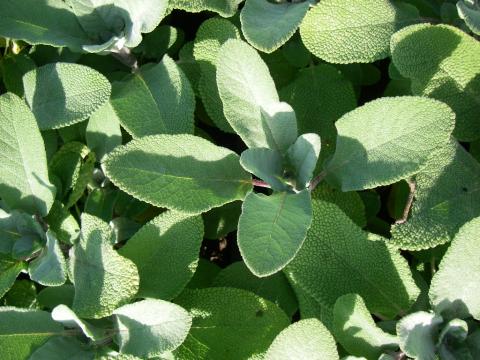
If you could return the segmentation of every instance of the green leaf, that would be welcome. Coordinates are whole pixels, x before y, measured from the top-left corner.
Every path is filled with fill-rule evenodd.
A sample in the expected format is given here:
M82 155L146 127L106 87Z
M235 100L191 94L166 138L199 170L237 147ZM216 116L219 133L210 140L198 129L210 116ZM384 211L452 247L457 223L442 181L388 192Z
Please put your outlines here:
M75 295L72 310L82 318L101 318L111 315L115 309L131 300L136 294L138 290L139 278L137 268L133 262L121 256L112 248L113 240L112 229L104 221L85 213L81 217L82 225L80 240L71 250L70 259L71 279L75 286Z
M253 294L244 290L229 288L210 288L198 290L187 290L175 301L189 311L193 318L192 328L186 340L174 354L182 359L189 358L204 360L241 360L258 356L266 351L276 335L289 324L289 320L283 312L276 305Z
M19 208L31 213L38 213L42 216L46 216L54 200L55 188L49 181L44 143L34 117L23 101L15 95L8 93L0 96L0 125L0 198L11 208Z
M300 27L300 32L305 46L316 56L328 62L341 64L356 63L368 63L388 57L389 53L389 41L394 32L405 26L417 21L419 17L418 11L412 6L404 4L395 4L388 0L358 0L354 2L346 0L322 0L306 16Z
M11 54L2 58L0 62L0 68L3 82L7 91L11 92L21 97L24 92L22 79L24 74L31 70L36 68L35 62L31 58L24 54L12 55Z
M376 325L362 298L356 294L347 294L338 298L334 305L333 312L334 317L333 324L334 333L337 339L341 344L350 354L358 356L364 356L369 359L377 359L385 351L390 350L395 351L398 347L398 339L394 336L385 332Z
M296 31L306 14L310 5L309 1L294 3L285 2L281 3L275 3L264 0L247 0L241 12L240 17L243 33L248 42L256 48L264 52L271 53L277 49L290 39Z
M320 137L316 134L311 133L309 134L304 134L297 138L296 142L288 149L287 156L288 160L295 172L296 178L296 186L298 189L302 189L306 188L312 178L319 157L321 145Z
M196 136L184 134L185 135L156 135L135 140L126 145L118 147L108 156L104 164L107 176L121 189L144 201L160 207L164 207L192 214L197 214L233 201L243 199L252 187L250 177L240 166L237 155L231 151L213 144L208 141ZM196 193L192 198L191 193Z
M190 12L196 13L204 11L211 11L216 12L223 17L231 17L236 13L238 6L243 0L169 0L169 7L175 9L179 9L184 10Z
M323 324L318 319L306 319L295 323L289 326L281 332L275 339L269 348L265 356L265 360L285 360L283 359L298 360L306 359L313 360L338 360L339 358L334 338Z
M102 339L105 335L104 331L99 329L85 321L81 320L68 306L61 304L52 309L52 319L60 323L64 326L68 328L80 329L85 336L92 340L96 341Z
M169 300L177 296L191 279L197 267L199 250L203 239L203 224L200 216L191 216L171 211L167 211L161 214L140 229L119 252L123 256L133 261L137 266L140 277L140 288L137 297L154 298Z
M15 211L8 213L1 209L0 210L0 254L12 255L15 248L16 242L26 238L31 240L34 242L41 242L44 236L44 232L40 225L36 221L33 216L21 212Z
M432 360L436 359L436 354L435 337L439 326L443 320L441 316L426 312L422 311L413 313L404 317L398 322L396 327L401 349L407 356L422 360Z
M289 187L284 178L283 179L284 172L283 159L282 154L275 150L264 148L251 148L253 149L248 149L242 152L240 159L240 163L245 170L253 174L257 177L265 181L276 191L286 191Z
M117 146L122 144L122 135L119 120L110 102L108 102L90 116L86 130L86 144L96 155L98 161L102 161L108 153L112 151Z
M68 47L76 51L80 51L83 45L92 43L79 24L75 15L64 1L60 0L46 0L42 1L34 0L27 0L20 2L13 0L3 0L0 4L0 12L2 15L0 21L0 36L14 39L23 40L30 44L45 44L60 47Z
M322 64L300 70L294 81L280 91L281 99L291 104L295 111L297 117L298 131L300 134L311 133L315 133L320 136L322 149L320 156L322 161L332 154L335 149L335 143L337 134L334 122L347 112L355 109L357 103L355 93L351 82L346 79L345 76L334 67L327 64Z
M73 302L74 294L75 290L73 285L69 284L67 284L57 287L47 287L40 291L37 297L38 301L41 306L51 310L57 306L57 305L64 304L70 307Z
M372 101L345 115L336 122L338 133L336 152L325 168L328 181L346 191L367 189L390 184L409 177L420 171L433 151L447 144L454 124L455 115L448 106L435 100L426 98L405 96L394 98L384 98ZM388 117L383 116L388 112Z
M468 221L480 215L480 164L460 145L456 141L452 141L442 149L433 154L423 169L416 177L415 201L411 211L411 217L406 223L393 226L391 243L402 249L417 250L432 248L451 241L461 226Z
M476 0L459 0L456 4L459 16L464 20L470 30L476 35L480 35L480 9L478 4Z
M5 259L0 259L0 299L8 292L14 283L17 277L22 271L26 269L26 264L22 261L17 261Z
M45 220L48 224L50 229L56 234L58 240L69 245L73 245L80 233L80 227L75 218L63 205L62 203L56 200L53 205L48 215Z
M245 199L239 221L237 237L239 249L247 267L258 277L263 277L271 275L283 269L295 256L303 244L308 229L312 220L312 211L309 190L294 194L285 192L269 195L250 193Z
M116 335L114 337L114 341L120 346L120 352L133 355L144 359L159 356L167 351L171 351L178 347L185 339L191 327L192 321L191 315L180 306L161 300L149 299L120 307L114 311L114 318Z
M60 128L80 122L86 119L107 102L110 96L111 86L109 82L103 75L89 67L83 65L67 63L54 63L42 66L25 74L23 80L26 100L34 114L41 130Z
M241 209L242 201L234 201L234 202L226 204L218 208L215 208L202 215L205 228L205 238L210 239L219 239L236 230L237 229L239 217L241 213Z
M75 338L69 337L53 337L31 354L28 360L63 360L67 359L72 360L94 360L94 353L84 344Z
M136 72L119 82L114 82L111 104L122 126L135 138L157 134L170 134L193 133L193 115L195 107L195 101L194 94L188 79L172 59L165 55L159 64L149 64L142 67Z
M220 271L213 281L212 286L217 287L231 287L250 291L261 297L274 303L284 310L288 317L293 316L298 307L297 301L294 293L284 274L280 272L268 277L260 278L253 275L243 262L235 262Z
M0 349L2 349L2 360L25 360L29 358L30 353L40 346L51 337L57 335L61 335L63 327L52 320L48 312L37 310L30 310L12 307L0 307Z
M464 141L471 141L480 137L480 123L477 116L477 110L480 104L480 44L476 40L455 27L444 25L419 24L419 25L410 26L396 33L391 40L392 61L402 76L412 80L412 90L414 94L431 97L444 102L452 108L457 116L457 120L454 135L457 139Z
M218 55L217 66L217 83L226 118L232 127L240 136L247 146L251 148L270 148L283 152L297 139L297 129L295 113L288 104L280 102L276 89L268 68L256 51L248 45L240 40L229 39L221 47Z
M35 285L33 281L21 279L17 279L13 285L4 298L4 304L7 306L11 306L25 308L34 309L38 308L39 304L37 300L37 290Z
M419 290L415 284L407 263L399 252L387 246L383 238L378 236L374 237L364 232L347 217L336 205L318 200L312 200L313 219L304 244L295 258L285 270L288 277L295 290L299 289L310 297L316 302L317 312L323 313L326 321L322 320L326 325L330 326L327 320L338 297L350 293L358 293L365 301L366 305L371 312L391 319L397 314L406 310L411 306L419 294Z
M46 234L47 241L45 246L39 256L31 262L30 262L28 271L31 279L44 286L59 286L64 284L67 278L66 269L66 264L65 259L55 235L50 229Z
M433 306L437 313L445 313L450 318L454 317L465 318L471 315L478 320L480 319L480 302L479 298L480 290L480 285L477 278L469 275L478 274L480 270L480 249L479 245L480 223L480 217L477 217L461 227L454 240L441 261L439 270L433 276L429 293L430 299Z
M223 105L219 93L216 80L216 75L217 71L216 66L219 51L223 43L230 39L240 39L240 34L237 28L230 21L219 18L212 18L203 22L197 31L193 50L194 56L200 67L201 72L201 76L199 84L199 93L206 111L217 127L226 132L234 132L223 112Z

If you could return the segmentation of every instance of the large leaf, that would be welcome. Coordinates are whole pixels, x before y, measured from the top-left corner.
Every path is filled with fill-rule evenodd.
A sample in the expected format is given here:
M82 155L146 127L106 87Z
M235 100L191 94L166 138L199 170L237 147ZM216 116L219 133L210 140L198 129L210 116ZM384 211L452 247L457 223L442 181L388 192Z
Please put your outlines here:
M23 78L26 100L35 116L41 130L59 128L74 124L86 119L107 102L110 96L111 86L108 80L101 74L95 70L83 65L59 62L45 65L26 73Z
M471 31L476 35L480 35L480 8L478 4L477 0L459 0L456 5L458 12L459 16L463 19Z
M28 360L63 360L67 359L72 360L89 360L94 358L94 354L92 350L88 349L88 346L84 344L74 337L53 337L31 354Z
M239 220L237 237L238 245L244 261L247 266L256 276L263 277L271 275L281 270L293 259L301 247L312 219L312 210L309 190L304 190L296 194L284 192L278 193L268 196L261 194L250 193L246 198L242 207L242 213Z
M159 64L149 64L142 67L138 71L119 82L114 83L111 103L123 127L134 137L142 137L148 135L165 134L193 133L193 115L195 107L195 100L193 91L188 80L184 74L171 58L165 55Z
M468 221L480 215L480 164L460 145L456 141L452 141L442 149L433 154L422 171L416 177L415 201L411 211L411 217L406 223L395 225L392 229L393 237L390 241L395 245L403 249L416 250L431 248L451 241L461 226Z
M170 211L163 213L141 228L118 253L133 261L137 266L140 277L140 287L138 297L149 297L170 300L179 294L192 277L197 267L199 250L203 237L203 224L200 216L191 216L176 212Z
M407 309L412 305L419 293L405 259L396 251L388 247L383 239L377 236L373 238L364 232L347 217L336 205L318 200L312 200L313 220L305 242L295 258L285 270L295 290L298 288L312 299L318 308L317 312L331 313L337 298L348 293L358 293L365 301L366 305L371 312L390 318ZM328 322L323 322L328 326Z
M455 111L457 118L454 134L459 140L470 141L480 137L480 122L477 115L477 111L480 105L480 45L477 40L454 27L446 25L436 25L422 24L407 27L394 35L391 40L392 59L395 66L402 75L412 81L412 90L414 94L432 97L446 103Z
M24 360L28 359L31 352L40 346L51 337L57 335L61 335L63 327L52 320L48 312L37 310L30 310L11 307L0 307L0 345L2 360Z
M233 201L243 199L252 188L250 176L240 167L238 155L229 150L217 146L202 138L191 135L156 135L135 140L124 146L118 147L109 155L104 163L107 175L113 182L123 190L142 200L160 207L164 207L192 214L197 214Z
M318 319L306 319L295 323L289 326L281 332L277 336L269 348L265 356L265 360L303 360L307 359L312 360L338 360L339 358L334 338L323 324Z
M347 294L338 298L335 303L333 311L334 319L333 324L334 334L336 338L341 344L350 354L358 356L364 356L369 359L377 359L384 352L388 350L395 351L398 347L398 341L396 337L385 332L376 325L362 298L356 294Z
M116 308L132 299L138 291L139 278L137 268L133 262L117 254L113 247L113 233L108 224L93 216L83 213L82 218L82 226L80 240L71 250L70 259L71 279L75 286L75 296L73 302L73 311L81 317L86 318L99 318L111 315Z
M440 264L440 269L434 274L429 292L430 299L436 311L439 313L445 312L449 318L455 317L464 318L471 316L480 321L480 283L475 275L480 273L480 216L462 226L442 260Z
M115 333L114 339L120 348L120 352L133 355L143 359L148 358L156 357L168 351L174 350L184 341L190 329L192 322L191 315L180 306L161 300L149 299L120 307L114 311Z
M337 145L335 153L324 169L328 175L327 179L345 191L368 189L390 184L406 178L420 171L433 151L447 144L454 125L455 114L444 104L435 100L418 97L406 97L384 98L372 101L343 116L336 124L338 132Z
M175 9L180 9L195 13L205 11L211 11L219 13L222 17L231 17L236 13L238 6L243 0L169 0L169 7Z
M288 104L279 102L278 94L268 68L256 51L248 45L240 40L230 39L223 44L219 51L217 63L217 83L226 119L246 144L250 148L261 147L284 151L297 139L297 129L295 113Z
M225 117L223 110L223 105L219 93L216 80L216 63L221 45L229 39L239 39L240 35L239 31L230 21L219 18L212 18L203 22L197 31L194 46L194 56L200 67L201 72L201 76L199 84L199 92L206 111L214 123L222 130L228 132L233 132L232 128Z
M242 31L248 42L258 49L265 52L270 53L274 51L284 44L296 31L302 21L308 10L310 5L309 1L294 3L285 2L278 4L264 0L247 0L241 12L240 18L242 26Z
M289 324L289 320L283 312L276 305L253 294L244 290L228 288L210 288L199 290L185 290L176 302L189 311L193 317L193 322L191 330L186 340L176 352L179 358L194 358L198 360L243 360L264 353L276 335Z
M81 319L67 306L63 304L60 304L53 309L51 315L52 319L60 323L64 326L68 328L73 328L78 329L88 338L95 341L100 340L105 337L105 332L99 329L87 322Z
M45 217L53 203L55 193L55 189L49 181L44 143L33 114L22 100L15 95L8 93L0 96L0 196L10 208L19 208L32 213L38 213Z
M307 48L316 56L328 62L344 64L349 63L367 63L386 58L389 54L389 41L394 32L405 26L415 22L418 18L418 12L414 7L403 4L399 5L389 0L357 0L353 2L348 0L322 0L308 13L300 27L302 39Z

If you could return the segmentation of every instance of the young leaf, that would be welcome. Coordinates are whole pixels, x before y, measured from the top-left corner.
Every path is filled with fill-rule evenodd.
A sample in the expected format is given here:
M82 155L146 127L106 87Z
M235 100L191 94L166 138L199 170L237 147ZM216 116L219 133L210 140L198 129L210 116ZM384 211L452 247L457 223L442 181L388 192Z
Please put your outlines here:
M364 356L369 359L377 359L384 352L388 350L395 351L398 347L398 341L397 337L385 332L376 325L369 312L362 298L356 294L347 294L338 298L333 309L333 332L337 339L341 344L351 355Z
M238 6L243 0L169 0L169 7L175 9L181 9L190 12L196 13L204 11L211 11L216 12L223 17L231 17L236 13Z
M55 189L49 180L44 143L33 114L22 100L15 95L8 93L0 96L0 197L9 207L22 209L32 214L37 213L43 216L47 215L54 199Z
M270 346L265 356L264 360L281 360L285 359L294 360L301 360L305 359L314 360L338 360L339 358L334 338L323 324L318 319L306 319L295 323L287 327L278 335Z
M472 315L475 319L480 320L480 284L477 277L473 275L480 273L480 216L462 226L443 258L440 264L440 268L433 276L429 293L430 299L433 306L437 313L443 313L450 318L454 317L465 318Z
M51 315L52 319L60 323L64 326L68 328L79 328L85 336L92 340L96 341L102 339L105 335L104 331L99 329L85 321L81 320L69 307L63 304L60 304L53 309Z
M257 177L265 181L276 191L284 191L288 190L288 186L283 178L284 169L283 158L281 154L278 151L266 148L253 148L243 151L240 158L240 162L243 168Z
M256 51L248 45L240 40L230 39L224 43L220 49L217 62L217 83L226 118L232 127L240 136L247 146L251 148L269 148L283 152L297 139L297 129L295 113L288 104L279 102L278 94L268 68Z
M189 311L193 317L193 321L191 330L185 341L174 353L180 358L191 358L193 353L196 360L243 360L265 352L277 334L289 324L289 320L283 312L276 305L253 294L244 290L229 288L209 288L198 290L185 290L180 297L176 299L177 303Z
M415 201L411 211L411 217L406 223L393 226L391 243L402 249L417 250L432 248L445 243L451 241L462 225L475 217L480 216L480 165L463 147L453 140L443 148L433 154L423 169L416 177Z
M17 277L22 271L26 269L26 264L22 261L17 261L5 259L0 258L0 300L8 292L14 283Z
M296 142L288 149L287 156L288 160L295 172L296 178L296 187L299 189L305 189L312 178L319 156L321 145L320 137L316 134L310 133L312 134L304 134L297 138Z
M476 40L455 27L444 25L419 24L407 27L396 33L391 40L392 61L402 76L412 80L412 90L414 94L431 97L444 102L452 108L457 116L457 120L454 135L457 139L464 141L470 141L480 137L480 123L477 116L477 110L480 104L480 44Z
M111 86L108 80L101 74L93 69L83 65L67 63L52 63L30 71L24 75L23 80L26 100L34 114L41 130L60 128L80 122L86 119L109 100L111 90Z
M480 8L476 0L459 0L456 4L459 16L464 20L470 30L476 35L480 35Z
M41 242L44 236L44 232L40 225L35 221L33 216L17 211L13 211L10 213L5 212L4 210L0 209L0 253L9 256L13 253L16 243L23 238L29 239L35 242Z
M157 134L170 134L193 133L193 115L195 107L195 100L193 91L189 82L185 75L170 57L164 56L161 62L157 64L149 64L141 67L138 71L122 80L113 84L111 104L122 126L135 138Z
M313 219L304 244L295 258L285 270L294 288L298 288L305 293L315 301L328 319L328 313L332 311L337 298L348 293L357 293L364 299L367 306L371 312L390 318L410 307L418 296L419 291L414 282L408 265L403 257L395 250L388 247L383 238L377 237L373 239L350 220L336 205L318 200L312 200Z
M258 49L264 52L270 53L274 51L284 44L296 31L302 21L308 10L310 5L309 1L305 1L297 3L284 2L279 4L263 0L247 0L241 12L240 17L243 33L248 42Z
M52 320L48 312L37 310L30 310L12 307L0 307L0 347L2 355L2 360L25 360L29 358L30 353L40 346L51 337L57 335L61 335L63 327Z
M53 337L32 353L28 359L29 360L63 360L67 359L72 360L89 360L94 358L94 353L84 344L75 338L71 337Z
M237 237L239 248L245 263L252 273L259 277L269 276L283 269L295 256L301 247L312 219L312 211L309 191L305 190L296 194L284 192L278 193L268 196L261 194L250 193L245 199L239 221Z
M108 156L104 164L107 176L118 186L123 190L142 200L160 207L164 207L192 214L197 214L235 200L241 200L252 188L250 175L245 172L240 166L237 155L231 151L213 144L208 141L196 136L184 134L185 135L159 135L146 137L135 140L126 145L118 147Z
M435 359L436 355L435 336L438 330L438 327L443 321L442 317L429 312L420 311L406 316L397 323L396 327L401 349L408 356L417 359Z
M199 85L199 92L206 111L214 123L222 130L228 132L234 132L226 118L223 111L223 105L219 93L216 80L216 75L217 71L216 66L219 51L223 43L230 39L240 39L240 34L237 28L228 20L217 18L212 18L203 22L199 28L196 35L193 52L196 60L200 66L201 74Z
M325 167L328 181L340 187L343 191L360 190L391 184L419 172L433 151L447 144L454 125L455 115L448 106L436 100L418 97L405 96L394 98L384 98L372 101L345 115L335 123L338 131L337 146L334 156Z
M122 353L133 355L142 358L150 358L159 356L167 351L171 351L178 347L185 339L191 327L192 321L191 315L180 306L161 300L149 299L120 307L114 311L114 318L116 335L114 337L115 342L119 345L120 351Z
M46 235L47 242L40 255L29 264L29 270L30 278L42 285L47 286L59 286L64 284L67 278L66 271L66 264L64 256L58 242L55 234L49 230Z
M93 216L83 213L82 218L82 226L80 240L71 250L70 259L71 279L75 286L75 295L72 310L82 318L100 318L111 315L116 308L132 299L138 291L139 278L137 268L133 262L117 254L113 247L113 233L108 224Z
M50 229L55 233L58 240L69 245L73 245L80 233L80 227L77 221L73 215L63 205L63 204L56 200L53 205L48 215L45 219L48 224Z
M212 283L212 287L231 287L250 291L261 297L274 303L284 310L288 317L293 316L298 307L297 300L293 291L284 274L280 272L268 277L261 278L254 276L244 263L239 261L233 263L219 272Z
M322 0L306 16L300 27L302 39L307 48L316 56L328 62L341 64L356 63L367 63L386 58L389 54L389 41L394 32L405 26L417 21L419 16L418 11L412 6L404 4L396 4L388 0L357 0L353 2L346 0Z
M140 288L137 297L156 298L170 300L179 294L192 277L197 267L199 251L203 237L203 224L200 216L191 216L171 211L167 211L161 214L140 229L118 253L133 261L137 266L140 277Z

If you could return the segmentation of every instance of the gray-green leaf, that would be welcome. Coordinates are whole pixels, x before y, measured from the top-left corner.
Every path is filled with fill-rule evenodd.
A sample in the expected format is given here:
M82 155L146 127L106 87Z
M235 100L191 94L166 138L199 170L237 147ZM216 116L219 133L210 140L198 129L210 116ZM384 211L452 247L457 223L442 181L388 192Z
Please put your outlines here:
M456 5L458 12L459 16L463 19L471 31L477 35L480 35L480 8L478 4L477 0L459 0Z
M284 169L283 158L281 154L278 151L266 148L251 148L242 152L240 162L243 168L257 177L265 181L276 191L285 191L288 189L288 185L283 178Z
M80 329L85 336L92 340L96 341L102 339L102 337L105 337L105 332L99 329L87 322L81 319L67 306L63 304L60 304L53 309L51 315L52 319L60 323L64 326L68 328L76 328Z
M304 189L309 183L312 178L314 170L315 170L320 153L321 145L320 137L316 134L311 133L309 134L304 134L297 138L296 142L288 149L287 156L290 164L295 172L296 184L297 189Z

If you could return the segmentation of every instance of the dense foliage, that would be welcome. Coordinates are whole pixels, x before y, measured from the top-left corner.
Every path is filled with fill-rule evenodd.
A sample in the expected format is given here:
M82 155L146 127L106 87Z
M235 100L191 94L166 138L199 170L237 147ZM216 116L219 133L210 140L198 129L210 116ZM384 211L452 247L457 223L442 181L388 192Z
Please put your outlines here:
M140 0L0 0L0 360L126 359L306 360L365 359L480 360L480 7L476 0Z

